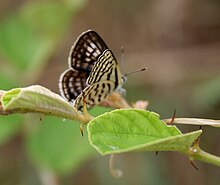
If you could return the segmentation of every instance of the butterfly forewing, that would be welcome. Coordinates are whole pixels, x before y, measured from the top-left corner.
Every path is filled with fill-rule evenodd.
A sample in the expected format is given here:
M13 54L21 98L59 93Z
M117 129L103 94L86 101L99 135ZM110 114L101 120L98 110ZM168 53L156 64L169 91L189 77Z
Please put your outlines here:
M121 73L119 67L119 66L111 50L107 49L109 50L105 50L102 55L101 55L90 73L89 78L88 76L87 84L91 84L106 80L109 81L111 81L115 83L115 88L120 84L122 83Z
M89 31L83 33L79 36L77 40L72 47L69 56L69 67L73 68L73 69L81 71L85 71L89 74L96 61L97 61L99 57L108 47L98 34L94 31L89 30Z

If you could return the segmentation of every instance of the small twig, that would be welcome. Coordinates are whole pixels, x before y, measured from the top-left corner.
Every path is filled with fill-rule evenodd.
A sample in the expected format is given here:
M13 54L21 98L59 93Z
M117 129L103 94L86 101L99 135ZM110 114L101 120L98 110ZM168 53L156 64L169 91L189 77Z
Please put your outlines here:
M173 122L173 124L177 124L192 125L206 126L205 125L216 127L220 127L220 120L209 119L197 118L175 118ZM169 124L171 122L172 118L168 118L170 119L163 119L163 121L167 124Z
M172 125L176 116L176 109L174 109L174 112L171 120L169 124Z
M47 170L39 170L39 174L42 185L59 185L58 177L51 171Z
M197 170L199 170L194 161L192 160L190 160L190 164Z
M114 160L115 162L114 157L115 156L113 153L111 156L110 154L109 165L109 170L112 176L116 178L118 178L122 177L122 171L119 169L115 169L114 166Z

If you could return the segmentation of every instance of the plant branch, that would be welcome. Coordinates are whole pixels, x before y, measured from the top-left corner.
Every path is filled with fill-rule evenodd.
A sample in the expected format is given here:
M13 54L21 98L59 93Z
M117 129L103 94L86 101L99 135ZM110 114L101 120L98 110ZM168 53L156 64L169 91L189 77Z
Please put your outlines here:
M175 118L172 124L183 124L192 125L207 126L220 127L220 120L207 119L199 118ZM170 119L163 119L163 121L167 124L169 124L172 119L173 118L168 118Z
M196 147L191 147L188 152L187 155L188 157L189 155L190 160L197 160L207 163L212 164L218 166L220 166L220 157L214 155L206 152L199 148L201 147L198 146Z

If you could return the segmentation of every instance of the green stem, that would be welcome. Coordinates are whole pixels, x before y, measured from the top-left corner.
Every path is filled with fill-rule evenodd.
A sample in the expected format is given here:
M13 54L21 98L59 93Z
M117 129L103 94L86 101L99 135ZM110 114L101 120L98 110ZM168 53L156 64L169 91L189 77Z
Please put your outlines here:
M204 162L218 166L220 166L220 157L210 154L204 151L199 148L195 149L198 151L196 152L190 157L194 160L199 160L203 162Z

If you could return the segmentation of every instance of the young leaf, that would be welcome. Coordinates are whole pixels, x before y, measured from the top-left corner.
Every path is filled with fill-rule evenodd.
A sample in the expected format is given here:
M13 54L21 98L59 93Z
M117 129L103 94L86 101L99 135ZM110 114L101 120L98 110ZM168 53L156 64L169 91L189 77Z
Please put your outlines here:
M39 85L35 85L23 88L19 88L13 89L9 91L5 91L2 96L1 100L3 111L13 113L19 113L38 112L40 113L52 115L60 117L72 119L76 119L76 111L74 111L73 107L60 96L54 93L48 89Z
M186 134L182 134L175 126L171 125L167 125L162 121L159 118L157 114L148 111L135 109L124 109L116 110L109 113L106 113L94 119L88 124L88 128L89 140L92 146L94 146L102 155L109 154L126 152L131 151L166 151L170 150L175 151L186 152L192 144L198 137L202 131L197 131Z

